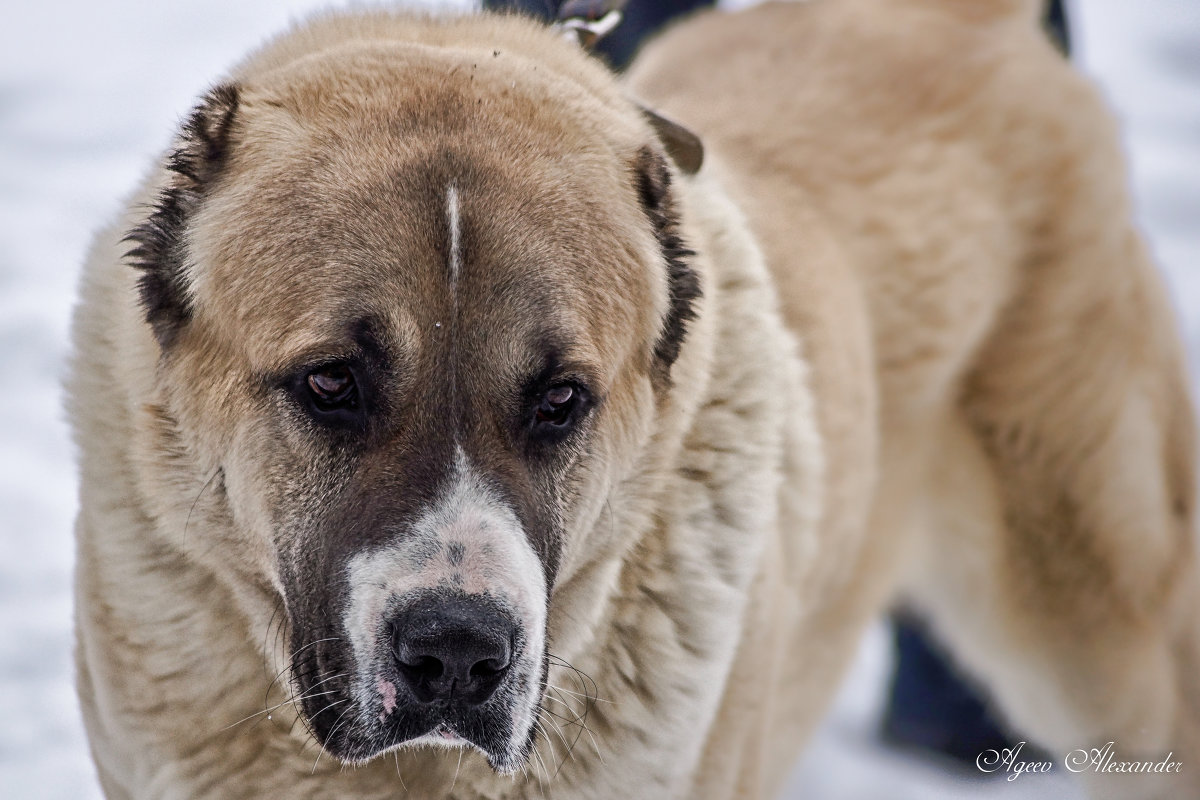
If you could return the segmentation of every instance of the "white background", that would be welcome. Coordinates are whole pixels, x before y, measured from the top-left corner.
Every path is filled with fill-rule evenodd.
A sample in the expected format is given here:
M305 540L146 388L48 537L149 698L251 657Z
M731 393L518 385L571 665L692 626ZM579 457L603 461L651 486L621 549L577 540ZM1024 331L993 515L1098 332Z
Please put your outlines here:
M13 798L93 798L98 796L71 686L71 538L76 491L71 453L58 392L76 275L91 232L112 216L197 95L230 64L268 35L320 4L303 0L246 3L229 0L148 2L44 0L38 3L8 3L0 17L0 795ZM1084 0L1071 7L1078 61L1096 77L1125 125L1138 212L1183 314L1194 366L1200 335L1200 3L1195 0ZM959 777L936 764L883 748L872 739L889 653L881 629L873 630L830 718L806 753L788 797L907 800L970 797L1006 798L1078 798L1078 789L1064 777L1024 777L1015 783Z

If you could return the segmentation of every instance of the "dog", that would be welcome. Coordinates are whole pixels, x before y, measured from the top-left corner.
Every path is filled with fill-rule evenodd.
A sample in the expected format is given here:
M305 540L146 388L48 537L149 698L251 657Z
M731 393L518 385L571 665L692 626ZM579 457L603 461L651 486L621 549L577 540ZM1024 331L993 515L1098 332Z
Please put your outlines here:
M1019 731L1060 755L1112 744L1124 764L1168 758L1179 771L1078 770L1098 797L1200 797L1194 424L1177 333L1159 279L1133 226L1114 126L1095 91L1043 40L1033 1L819 0L697 16L649 45L623 81L554 30L514 16L432 18L373 10L316 17L260 48L203 98L119 220L97 238L81 282L68 401L82 467L76 594L78 695L102 787L109 798L456 798L773 797L870 621L892 601L920 610Z

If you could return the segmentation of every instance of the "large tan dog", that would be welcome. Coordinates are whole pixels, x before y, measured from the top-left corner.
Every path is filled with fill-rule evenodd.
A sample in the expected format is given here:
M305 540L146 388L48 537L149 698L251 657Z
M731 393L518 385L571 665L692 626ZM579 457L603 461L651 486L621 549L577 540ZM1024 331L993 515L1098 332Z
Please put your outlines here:
M1092 92L1041 39L1031 2L820 0L689 22L647 49L625 86L575 47L532 22L501 18L427 19L377 13L316 19L262 48L205 98L125 216L99 239L83 281L70 400L83 466L77 585L79 690L99 774L109 797L769 798L824 706L865 623L896 595L926 612L1019 729L1059 756L1113 742L1120 761L1173 759L1182 773L1117 775L1084 770L1097 795L1200 797L1200 722L1193 424L1171 312L1131 221L1111 123ZM700 170L694 141L639 110L642 102L695 129L708 149Z

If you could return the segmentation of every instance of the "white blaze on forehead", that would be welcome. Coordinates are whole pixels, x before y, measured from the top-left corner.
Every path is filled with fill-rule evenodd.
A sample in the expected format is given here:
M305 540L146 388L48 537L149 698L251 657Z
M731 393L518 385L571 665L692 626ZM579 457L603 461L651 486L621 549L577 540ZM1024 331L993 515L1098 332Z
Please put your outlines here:
M450 282L452 293L457 291L457 285L461 264L461 230L458 191L454 185L450 185L447 190L447 199L446 204L449 230L450 234L449 251L449 268Z
M461 247L461 227L458 190L451 183L447 188L446 207L449 235L449 257L448 266L451 303L451 316L450 331L452 337L457 335L459 308L458 283L462 260ZM450 369L451 397L456 405L458 390L457 364L452 361ZM460 451L456 451L456 461L462 455Z
M526 645L522 659L539 659L544 642L546 615L545 571L513 509L489 485L470 464L461 447L456 449L454 472L446 491L410 529L396 531L395 542L384 548L358 554L347 564L351 598L346 613L346 626L359 668L373 673L366 685L374 687L373 662L388 614L412 592L438 588L472 595L486 593L510 609L523 632Z

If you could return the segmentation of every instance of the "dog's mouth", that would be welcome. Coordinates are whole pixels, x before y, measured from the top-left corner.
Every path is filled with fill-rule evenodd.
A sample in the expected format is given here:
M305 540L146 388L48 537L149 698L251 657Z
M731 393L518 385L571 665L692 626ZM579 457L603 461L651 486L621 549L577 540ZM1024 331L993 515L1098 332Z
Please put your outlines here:
M466 711L452 707L397 710L391 713L362 707L352 700L356 707L335 715L306 712L313 732L324 749L339 760L351 764L362 764L398 748L474 748L484 755L492 769L501 774L512 774L524 764L532 747L532 732L528 732L522 740L514 736L513 711L502 707L477 711Z

